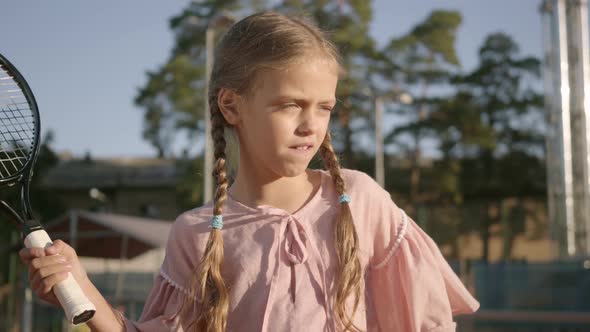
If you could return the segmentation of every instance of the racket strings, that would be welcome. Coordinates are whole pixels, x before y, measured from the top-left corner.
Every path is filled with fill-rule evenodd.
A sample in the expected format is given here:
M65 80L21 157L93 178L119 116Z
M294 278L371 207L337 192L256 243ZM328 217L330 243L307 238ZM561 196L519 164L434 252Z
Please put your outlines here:
M32 155L36 136L36 119L28 101L19 84L14 80L14 76L0 63L0 178L6 178L11 177L22 170Z

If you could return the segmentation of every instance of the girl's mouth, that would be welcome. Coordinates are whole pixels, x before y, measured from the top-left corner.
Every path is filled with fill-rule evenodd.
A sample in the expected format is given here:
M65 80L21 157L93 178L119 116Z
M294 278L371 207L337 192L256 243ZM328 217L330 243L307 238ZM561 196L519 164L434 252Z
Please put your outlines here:
M313 150L313 145L311 144L305 144L301 145L292 146L289 148L298 152L298 153L302 153L307 154Z
M289 147L292 149L301 150L308 150L312 149L313 145L311 144L300 144L302 145L297 145Z

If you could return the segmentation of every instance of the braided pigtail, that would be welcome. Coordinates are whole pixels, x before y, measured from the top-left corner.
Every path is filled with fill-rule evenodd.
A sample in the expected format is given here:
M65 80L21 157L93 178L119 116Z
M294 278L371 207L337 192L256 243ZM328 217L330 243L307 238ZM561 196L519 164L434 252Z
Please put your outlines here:
M193 278L188 303L185 302L185 308L191 308L196 298L198 302L198 315L195 322L196 332L225 332L229 307L229 294L221 273L221 269L224 257L222 231L223 223L222 214L227 195L228 182L226 168L226 157L225 153L226 143L224 136L224 128L228 125L218 108L216 93L210 99L211 121L215 163L213 171L213 175L216 181L216 189L214 198L213 217L211 224L211 230L201 262L196 271Z
M338 258L338 274L336 286L335 308L335 312L339 322L343 325L344 331L349 331L356 332L361 330L353 324L352 318L357 311L360 300L362 270L360 262L357 255L359 250L359 239L354 224L349 204L350 199L345 193L345 184L340 172L340 165L331 142L331 136L328 130L319 151L325 167L329 172L332 178L336 190L339 195L340 209L340 213L334 227L334 236L336 253ZM354 297L354 306L352 315L348 315L346 311L346 300L351 293Z

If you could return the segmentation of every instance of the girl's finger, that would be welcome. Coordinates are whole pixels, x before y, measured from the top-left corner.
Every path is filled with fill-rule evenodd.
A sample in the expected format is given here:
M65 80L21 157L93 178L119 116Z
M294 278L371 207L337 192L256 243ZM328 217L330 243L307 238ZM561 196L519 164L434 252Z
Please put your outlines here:
M44 295L50 292L56 284L65 279L70 271L71 267L65 265L57 264L56 265L50 266L43 268L43 272L36 273L31 280L31 288L35 290L36 293L40 295ZM40 276L44 273L44 277Z
M46 256L35 258L29 262L29 266L28 273L28 277L32 285L35 278L39 270L47 266L58 264L63 264L67 262L64 256L58 255L52 256Z
M52 265L61 263L65 263L67 260L64 256L60 255L55 255L51 256L45 256L32 259L30 264L32 269L37 270L49 265Z
M54 274L42 279L39 283L40 288L37 288L37 291L44 295L45 295L51 292L53 287L60 282L66 279L68 275L68 271L63 271L65 272L61 272Z
M49 265L42 268L38 270L35 276L39 278L39 279L43 279L48 277L54 274L62 272L67 272L71 271L72 267L70 264L64 263L59 263L57 264Z
M66 243L61 240L55 240L51 245L45 248L45 251L47 255L54 255L62 253L66 247Z
M19 251L19 255L23 262L28 265L28 264L32 259L45 256L45 250L42 248L24 248Z

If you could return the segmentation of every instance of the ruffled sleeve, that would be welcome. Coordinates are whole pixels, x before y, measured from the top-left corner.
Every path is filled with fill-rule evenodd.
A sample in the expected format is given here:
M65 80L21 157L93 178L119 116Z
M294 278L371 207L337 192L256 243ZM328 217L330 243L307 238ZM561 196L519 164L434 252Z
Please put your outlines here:
M451 268L432 239L409 217L390 200L384 211L383 225L375 243L374 259L368 273L374 317L369 322L370 326L369 331L439 332L452 332L456 330L456 324L453 320L453 316L475 312L479 307L478 301L471 295Z
M123 317L126 332L131 332L140 331L144 332L161 331L184 331L179 323L179 311L185 298L183 291L173 284L161 272L155 278L153 286L147 299L141 316L138 321L133 321Z

